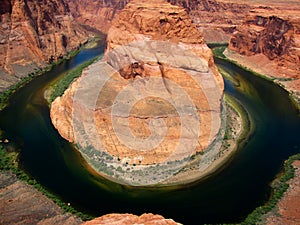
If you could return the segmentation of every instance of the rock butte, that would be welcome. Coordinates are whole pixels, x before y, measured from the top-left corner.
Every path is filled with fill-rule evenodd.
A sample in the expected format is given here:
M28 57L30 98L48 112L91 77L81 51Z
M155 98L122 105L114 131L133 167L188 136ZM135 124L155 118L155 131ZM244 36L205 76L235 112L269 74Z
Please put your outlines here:
M115 17L107 36L107 47L103 61L97 62L84 71L81 77L68 88L63 96L53 101L51 109L51 118L54 125L64 138L81 146L81 151L88 162L97 170L97 161L100 157L99 152L104 151L122 163L138 165L148 165L170 161L181 160L195 153L204 151L215 140L221 125L220 112L224 86L223 81L214 64L212 53L204 42L202 37L184 9L158 0L149 2L145 1L132 1ZM98 85L106 79L108 80L103 87ZM165 130L162 119L169 129Z

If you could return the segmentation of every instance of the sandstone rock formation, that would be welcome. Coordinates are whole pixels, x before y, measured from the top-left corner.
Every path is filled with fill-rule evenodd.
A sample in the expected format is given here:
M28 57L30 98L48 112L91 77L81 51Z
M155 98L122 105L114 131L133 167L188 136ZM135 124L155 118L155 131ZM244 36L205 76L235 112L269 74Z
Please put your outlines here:
M241 24L244 18L252 8L251 6L245 4L222 2L224 1L208 0L199 1L195 0L168 0L168 2L174 5L180 6L186 9L190 17L203 33L205 40L211 42L228 42L230 37L236 26ZM107 32L115 15L126 6L125 5L131 0L107 0L109 1L95 0L91 1L85 0L68 0L71 12L79 23L85 24L98 29L102 31Z
M69 213L66 213L51 200L32 187L22 181L18 180L16 176L10 173L5 171L1 171L0 174L0 224L35 224L44 225L48 224L65 225L77 225L82 223L82 220L74 216Z
M105 0L107 1L99 0L67 0L70 10L72 14L79 23L84 24L97 29L104 32L107 32L111 24L111 22L115 15L121 10L122 10L129 1L130 0Z
M270 16L266 17L262 16L254 16L247 19L242 26L238 27L230 41L229 50L226 55L253 70L270 77L284 87L300 101L300 21L299 15L290 14L280 18L276 16ZM300 10L299 6L298 13Z
M82 27L75 22L69 10L68 6L64 1L54 0L44 0L40 1L26 0L2 0L0 8L0 79L1 83L0 88L0 92L13 83L18 81L19 77L25 76L36 69L63 57L69 51L76 49L88 39L88 32Z
M202 37L184 9L159 0L148 1L131 1L114 20L107 37L107 47L104 60L96 63L88 68L78 80L72 84L62 97L55 100L51 108L51 118L54 125L64 138L81 146L80 150L85 159L99 172L104 174L108 167L111 168L107 174L122 178L127 182L134 180L134 184L152 184L172 174L171 171L153 177L152 171L161 172L157 167L159 162L163 168L169 163L174 162L173 167L169 166L168 170L178 170L192 154L205 151L217 137L221 124L220 115L222 94L224 86L223 81L214 64L211 50L205 44ZM126 169L127 165L134 166ZM143 173L148 169L147 175Z
M182 6L187 9L191 18L197 26L199 30L203 33L204 39L208 42L212 42L214 43L221 42L225 43L229 41L231 35L235 28L242 23L245 17L254 8L250 5L244 4L244 1L242 2L235 1L225 2L221 0L200 0L202 1L194 0L168 0L171 4L178 5Z
M81 225L98 225L103 224L118 225L130 225L134 224L153 225L177 225L180 223L176 223L174 220L170 219L165 219L163 216L151 214L150 213L148 214L143 214L140 216L133 215L131 214L108 214L90 221L84 223Z
M300 46L298 42L299 28L300 22L299 24L288 21L275 16L266 17L260 16L253 16L255 17L249 18L245 21L244 26L239 27L230 40L230 44L229 48L243 55L247 55L248 56L261 53L268 57L271 60L278 58L285 58L290 61L294 63L300 63L300 52L299 48Z

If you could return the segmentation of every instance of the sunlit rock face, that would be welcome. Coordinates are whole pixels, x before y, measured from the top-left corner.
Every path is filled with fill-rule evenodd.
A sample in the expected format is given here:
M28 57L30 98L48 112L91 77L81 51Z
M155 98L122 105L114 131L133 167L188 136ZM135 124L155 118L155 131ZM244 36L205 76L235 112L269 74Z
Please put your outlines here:
M157 164L166 165L171 162L185 163L191 155L206 151L207 147L216 139L221 125L220 112L224 86L222 78L215 67L211 50L205 44L201 35L183 8L175 6L163 1L132 1L115 17L107 36L107 47L103 60L95 63L85 70L80 78L72 84L62 97L55 100L51 108L51 117L54 125L64 138L79 145L83 155L97 172L103 172L103 164L111 166L114 175L123 170L123 165L134 165L133 175L142 169L149 169L148 177L143 175L143 182L154 182L152 171ZM180 168L176 163L174 171ZM121 173L116 177L122 177Z
M140 216L138 216L131 214L108 214L90 221L88 221L82 224L83 225L90 225L105 224L110 225L108 224L119 225L130 225L134 224L153 225L157 224L162 225L179 225L179 223L176 223L174 220L170 219L166 219L162 216L149 213L145 213Z
M68 6L64 1L56 0L44 0L40 1L26 0L2 0L0 6L0 68L1 82L0 91L18 80L19 77L26 76L35 69L57 60L87 41L89 35L87 31L75 22L69 10Z
M300 104L300 39L300 19L299 14L300 8L293 10L284 12L272 11L272 14L268 17L266 12L262 12L262 15L266 14L266 16L260 16L256 15L247 18L242 25L237 28L230 40L229 51L227 51L227 56L253 70L270 77L288 90ZM283 17L274 16L273 13L281 16Z
M235 2L235 3L218 0L203 0L199 1L195 0L167 0L170 4L179 6L185 8L192 20L203 33L205 40L209 42L228 42L230 37L236 26L241 24L244 18L253 7L242 3ZM67 0L72 14L78 22L100 30L106 33L110 27L114 18L131 0L105 0L107 1L99 0Z

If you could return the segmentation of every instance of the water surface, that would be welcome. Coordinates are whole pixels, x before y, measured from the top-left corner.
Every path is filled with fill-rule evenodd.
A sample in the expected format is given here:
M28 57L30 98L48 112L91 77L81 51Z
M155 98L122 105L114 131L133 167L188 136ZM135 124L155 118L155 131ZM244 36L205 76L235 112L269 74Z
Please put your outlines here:
M230 162L223 168L208 179L175 190L161 189L147 189L127 187L112 183L91 172L79 153L68 142L61 138L51 123L49 115L49 108L43 97L44 91L51 81L64 72L97 55L103 51L103 45L96 48L83 50L72 59L57 66L51 71L35 79L12 96L9 107L0 113L0 128L4 130L4 136L17 145L20 151L21 164L24 169L50 191L66 202L71 203L77 210L96 216L111 213L128 213L141 214L146 212L157 213L185 224L219 223L240 222L256 207L265 203L270 195L269 183L273 180L282 167L283 163L289 156L299 152L300 140L300 119L297 111L289 99L287 92L270 82L257 77L230 63L216 59L217 65L230 74L236 81L234 86L230 81L225 80L225 92L233 96L242 103L254 120L255 126L255 131L244 146L239 149Z

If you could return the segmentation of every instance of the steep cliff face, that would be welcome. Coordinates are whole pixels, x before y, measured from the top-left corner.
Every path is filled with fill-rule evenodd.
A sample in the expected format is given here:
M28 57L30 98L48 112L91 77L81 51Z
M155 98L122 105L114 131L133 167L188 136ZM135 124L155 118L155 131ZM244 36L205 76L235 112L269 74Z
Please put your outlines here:
M241 24L245 15L247 15L252 7L245 4L229 3L225 3L214 0L204 0L200 1L194 0L168 0L169 3L185 8L188 12L190 17L198 26L203 32L205 40L212 42L225 42L229 40L230 35L234 30L236 25ZM77 0L68 0L69 5L72 13L78 22L94 27L102 31L107 32L113 18L130 0L114 0L110 1L96 0L91 1L85 0L81 1Z
M79 23L84 24L97 29L104 32L107 32L111 24L112 19L114 18L115 14L125 7L129 0L67 0L71 11L74 16Z
M228 57L233 59L253 70L270 77L288 90L296 99L300 104L300 26L299 13L300 9L284 16L284 19L274 16L255 16L247 19L242 26L238 27L230 41L229 50L225 53Z
M63 57L68 52L76 48L87 40L88 36L88 32L76 23L70 13L68 6L64 1L54 0L44 0L40 1L28 0L5 0L1 2L0 11L0 71L2 82L2 88L10 84L11 79L10 74L19 77L27 74L37 68Z
M247 19L243 26L239 27L232 37L230 41L230 49L235 51L243 55L247 55L248 56L261 53L265 55L272 60L276 58L283 57L290 57L293 61L297 62L297 59L300 55L300 50L297 55L291 54L294 50L295 52L300 47L294 39L298 39L299 27L295 23L295 27L291 22L282 19L275 16L267 17L259 16L255 16L255 17Z
M212 53L205 43L201 34L192 22L185 9L170 4L162 0L141 1L133 0L115 17L107 36L107 47L103 61L95 63L87 69L77 81L72 84L62 97L55 100L51 108L51 118L54 125L63 137L78 144L82 154L98 173L110 170L106 175L112 176L130 184L151 184L166 180L180 167L179 163L185 163L184 159L197 152L204 152L217 136L221 125L220 114L224 86L223 81L214 64ZM143 169L152 171L144 175ZM123 169L128 165L125 175ZM172 165L166 164L174 161ZM105 82L103 87L100 82Z
M1 171L0 174L0 224L45 224L68 225L78 225L82 223L82 220L69 213L67 213L54 203L51 199L47 198L44 194L40 193L37 189L23 181L18 180L16 176L10 172L6 171Z

